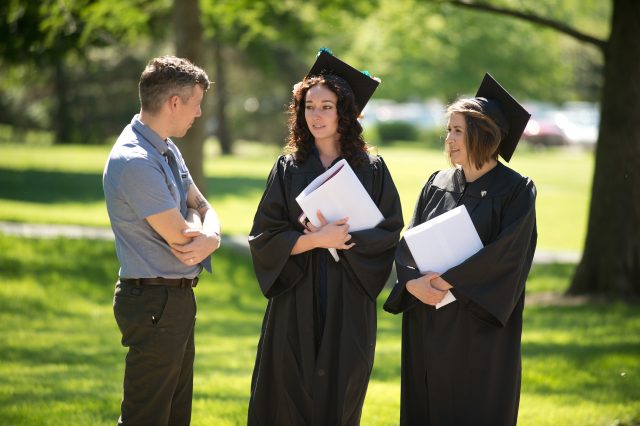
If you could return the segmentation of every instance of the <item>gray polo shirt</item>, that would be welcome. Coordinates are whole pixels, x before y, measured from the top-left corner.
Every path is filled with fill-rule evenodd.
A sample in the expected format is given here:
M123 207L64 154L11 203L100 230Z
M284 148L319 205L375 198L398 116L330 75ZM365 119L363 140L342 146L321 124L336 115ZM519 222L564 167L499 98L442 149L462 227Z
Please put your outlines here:
M199 265L188 266L179 261L172 253L168 244L145 220L148 216L174 208L180 209L180 196L176 182L164 154L168 148L175 153L179 164L182 184L186 193L193 182L185 163L177 146L169 139L163 140L150 128L141 122L137 114L124 129L113 147L106 163L103 175L103 186L107 208L115 238L117 255L120 263L119 276L125 278L194 278L203 268Z

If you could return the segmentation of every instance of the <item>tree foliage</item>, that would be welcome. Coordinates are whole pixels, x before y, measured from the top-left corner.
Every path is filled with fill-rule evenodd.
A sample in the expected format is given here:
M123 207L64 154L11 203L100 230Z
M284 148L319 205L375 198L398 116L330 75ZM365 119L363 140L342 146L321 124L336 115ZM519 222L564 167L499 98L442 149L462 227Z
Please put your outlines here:
M121 109L116 109L111 98L124 100L125 105L131 105L136 99L135 90L121 98L123 84L130 85L134 66L139 67L139 60L127 52L126 46L140 41L141 37L160 33L166 18L163 2L115 0L9 0L0 4L0 65L13 71L0 77L0 91L10 96L2 102L7 110L0 115L0 119L13 123L23 110L30 111L35 100L44 106L46 114L38 107L38 113L17 121L18 125L44 127L54 130L57 143L100 143L113 132L112 122L122 119ZM15 77L17 71L22 75L22 90L10 88L9 78ZM38 94L45 94L45 100L40 100ZM112 82L106 87L104 81Z
M574 60L558 60L571 56L576 44L555 32L520 21L495 15L472 13L452 5L426 1L401 1L381 0L377 9L369 16L351 25L359 29L358 41L351 44L350 56L357 64L366 64L370 71L382 78L383 82L376 96L401 100L437 97L448 100L465 93L471 93L485 71L489 71L511 88L518 97L557 102L586 97L576 79L576 66L583 63L583 57L576 56ZM580 12L590 16L596 12ZM595 96L592 88L591 97Z
M640 105L637 77L640 73L640 3L636 0L542 0L536 3L525 0L312 0L305 2L293 0L199 0L206 50L218 52L213 80L218 79L221 92L206 99L222 99L217 120L233 123L229 128L239 136L281 142L285 133L284 107L290 95L291 86L305 74L319 47L330 47L338 56L384 80L375 97L405 100L438 97L444 100L473 92L481 75L489 70L518 97L559 102L570 99L599 100L602 108L587 240L570 292L607 294L640 298L640 217L639 206L640 123L636 118ZM166 42L174 36L170 29L172 0L6 0L0 3L0 121L23 127L36 126L54 129L58 142L99 142L118 131L137 108L136 84L141 68L151 54L167 53Z
M480 10L520 19L547 27L591 45L600 51L603 61L600 124L590 208L588 230L583 255L568 291L574 294L586 294L605 295L630 301L640 299L640 212L638 208L640 176L640 170L637 166L640 162L640 122L635 118L640 107L640 87L637 83L637 77L640 73L640 26L640 3L634 0L612 0L611 6L610 33L607 37L598 37L568 25L564 21L543 16L535 12L522 12L486 1L450 0L447 2L463 8Z
M282 126L268 126L277 117L284 124L283 112L291 85L304 75L318 48L328 46L341 57L384 79L376 97L404 100L436 96L448 100L463 93L470 93L484 70L490 70L519 96L560 102L562 97L593 99L599 88L596 84L602 61L597 51L591 50L588 55L552 31L506 18L468 12L440 1L412 0L347 1L241 0L200 0L200 8L207 56L203 64L213 79L224 83L213 87L208 102L224 99L216 90L227 90L224 109L231 134L247 138L263 138L280 143L283 136ZM106 127L94 126L77 129L74 124L87 120L88 109L83 99L96 95L91 80L105 78L114 84L114 72L137 59L137 69L125 74L129 85L150 51L165 51L161 46L171 39L171 0L10 0L0 5L0 36L5 41L0 46L0 61L10 67L26 67L21 74L37 81L24 82L24 90L11 89L11 96L3 96L7 111L34 111L24 99L38 100L37 93L47 93L49 115L43 116L41 107L30 115L46 128L65 120L71 123L66 135L74 141L103 140ZM535 5L539 14L552 13L568 25L585 25L598 37L608 32L602 1L546 0ZM517 0L496 0L493 4L528 10L534 7L528 2ZM10 75L15 82L16 71L0 77L0 90L7 95ZM212 62L214 42L220 45L220 61ZM0 120L13 121L17 114L0 113ZM133 92L126 101L127 105L136 102ZM110 93L111 86L102 86L102 94ZM92 78L84 69L96 70ZM36 94L28 87L39 87ZM114 112L114 121L122 118Z

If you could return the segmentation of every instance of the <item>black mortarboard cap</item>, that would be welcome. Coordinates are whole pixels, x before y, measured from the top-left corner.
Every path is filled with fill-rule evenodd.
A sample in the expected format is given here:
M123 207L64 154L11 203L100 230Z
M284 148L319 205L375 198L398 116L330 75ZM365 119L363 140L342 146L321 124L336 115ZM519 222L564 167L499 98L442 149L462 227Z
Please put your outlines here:
M318 54L315 62L306 76L312 76L330 74L340 77L348 83L354 94L359 113L362 111L376 89L379 85L379 81L369 76L367 72L362 72L356 69L337 58L326 49L322 48Z
M502 139L498 149L499 154L508 162L511 158L513 153L528 122L531 114L522 107L490 74L486 73L480 86L476 94L476 100L481 106L484 113L493 119L503 132Z

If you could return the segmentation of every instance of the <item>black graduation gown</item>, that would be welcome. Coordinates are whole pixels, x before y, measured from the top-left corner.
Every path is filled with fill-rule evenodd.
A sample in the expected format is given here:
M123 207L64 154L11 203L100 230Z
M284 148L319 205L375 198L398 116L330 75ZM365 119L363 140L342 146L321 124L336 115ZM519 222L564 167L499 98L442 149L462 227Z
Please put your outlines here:
M268 299L252 380L248 417L249 425L358 425L373 362L376 334L376 298L383 288L392 268L395 250L403 224L399 196L385 163L380 157L369 157L368 164L353 170L386 219L373 229L350 233L355 246L345 251L338 250L340 261L336 263L326 249L318 249L292 256L290 251L304 231L298 220L302 212L294 198L312 181L326 170L315 155L302 164L294 162L291 156L280 156L269 175L266 189L258 207L249 239L255 272L262 292Z
M499 163L496 167L475 181L467 184L460 169L451 169L435 173L429 178L420 195L410 228L463 204L467 209L484 246L477 254L441 275L454 287L451 291L458 300L439 309L420 302L405 289L406 282L420 276L404 239L400 242L396 255L397 282L384 306L391 313L403 313L402 348L401 425L515 425L517 420L521 377L521 337L525 282L531 266L537 239L535 208L536 188L531 180Z

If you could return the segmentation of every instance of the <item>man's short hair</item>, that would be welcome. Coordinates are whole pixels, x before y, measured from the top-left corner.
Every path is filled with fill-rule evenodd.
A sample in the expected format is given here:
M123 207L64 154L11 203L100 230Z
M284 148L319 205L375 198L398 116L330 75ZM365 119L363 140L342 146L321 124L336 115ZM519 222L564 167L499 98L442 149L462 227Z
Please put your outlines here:
M171 97L177 95L185 102L192 96L194 87L199 84L205 93L210 84L207 74L203 70L186 59L173 56L162 56L150 60L141 75L139 83L139 96L142 110L151 114L156 113L161 109L163 103Z

